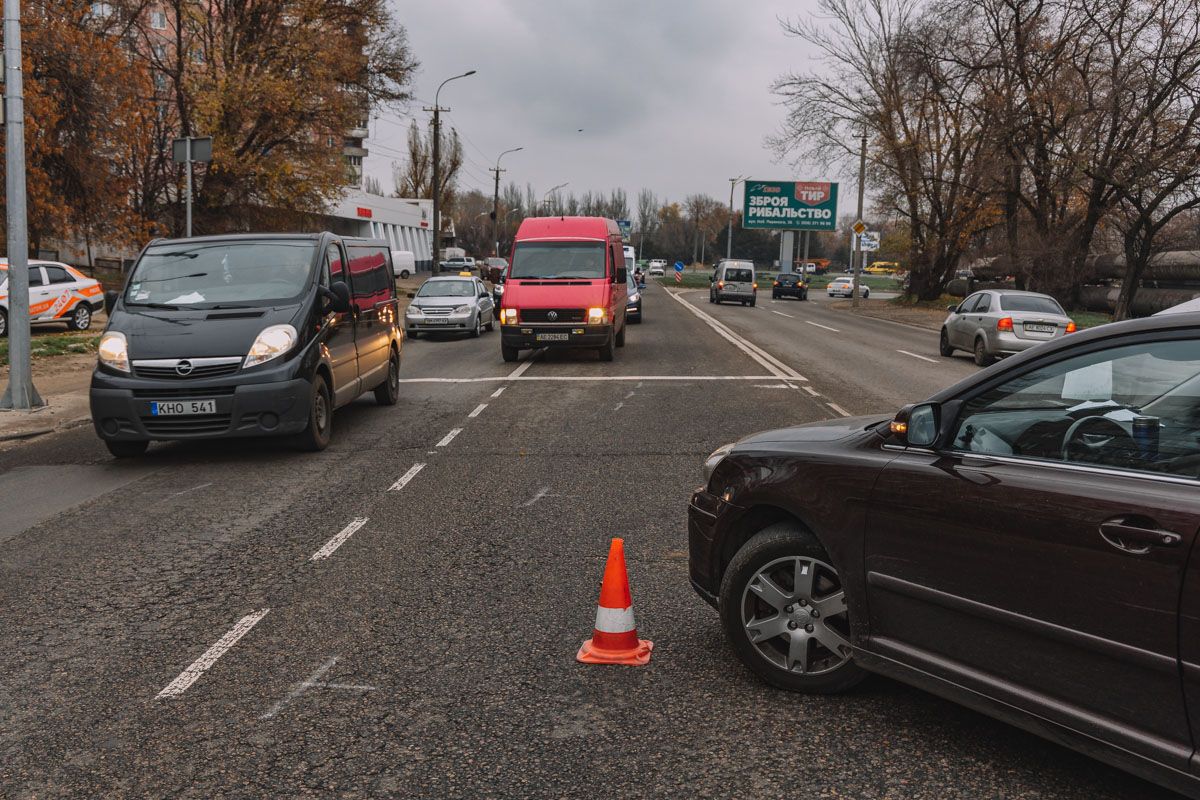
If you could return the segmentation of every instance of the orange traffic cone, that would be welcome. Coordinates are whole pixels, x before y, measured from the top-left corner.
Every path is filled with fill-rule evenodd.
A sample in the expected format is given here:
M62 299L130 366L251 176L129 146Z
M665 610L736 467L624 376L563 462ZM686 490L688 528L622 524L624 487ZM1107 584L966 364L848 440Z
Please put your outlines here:
M638 639L624 555L623 538L614 538L611 543L602 585L592 638L584 642L577 654L577 661L592 664L646 665L650 660L653 642Z

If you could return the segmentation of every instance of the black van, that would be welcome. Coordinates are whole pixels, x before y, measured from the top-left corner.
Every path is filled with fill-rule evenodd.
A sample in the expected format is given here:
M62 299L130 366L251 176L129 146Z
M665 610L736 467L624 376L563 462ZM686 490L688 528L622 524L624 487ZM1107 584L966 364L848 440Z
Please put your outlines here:
M154 241L144 248L130 272L123 293L109 292L104 297L110 320L98 346L98 363L91 382L90 405L95 430L115 457L144 454L150 441L293 434L304 449L321 450L331 441L332 411L372 389L378 402L391 406L398 401L402 335L388 243L322 233L230 235Z

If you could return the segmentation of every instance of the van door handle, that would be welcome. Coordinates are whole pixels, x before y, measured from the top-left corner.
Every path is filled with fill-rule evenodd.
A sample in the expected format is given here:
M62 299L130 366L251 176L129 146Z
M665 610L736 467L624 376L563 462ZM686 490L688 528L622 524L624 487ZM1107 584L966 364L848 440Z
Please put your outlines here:
M1182 536L1175 532L1159 528L1151 521L1147 520L1150 526L1138 524L1141 520L1118 517L1103 522L1099 527L1100 533L1106 542L1122 551L1140 555L1149 552L1151 547L1176 547L1182 542Z

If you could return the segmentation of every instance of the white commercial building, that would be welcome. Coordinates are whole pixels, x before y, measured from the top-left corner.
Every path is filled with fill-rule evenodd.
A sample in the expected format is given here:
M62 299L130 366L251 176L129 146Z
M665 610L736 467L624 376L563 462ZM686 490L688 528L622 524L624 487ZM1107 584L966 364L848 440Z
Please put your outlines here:
M431 218L432 214L432 201L428 199L411 199L383 197L351 188L340 202L335 202L325 216L330 231L341 235L379 238L388 242L391 249L413 252L418 270L431 270L433 258Z

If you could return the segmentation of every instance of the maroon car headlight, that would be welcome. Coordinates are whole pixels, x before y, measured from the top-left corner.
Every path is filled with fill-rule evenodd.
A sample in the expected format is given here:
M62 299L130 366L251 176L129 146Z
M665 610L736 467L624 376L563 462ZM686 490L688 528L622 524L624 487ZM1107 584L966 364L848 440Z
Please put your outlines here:
M716 449L706 460L704 464L704 485L708 486L714 471L724 458L730 453L734 446L734 443L730 443Z

